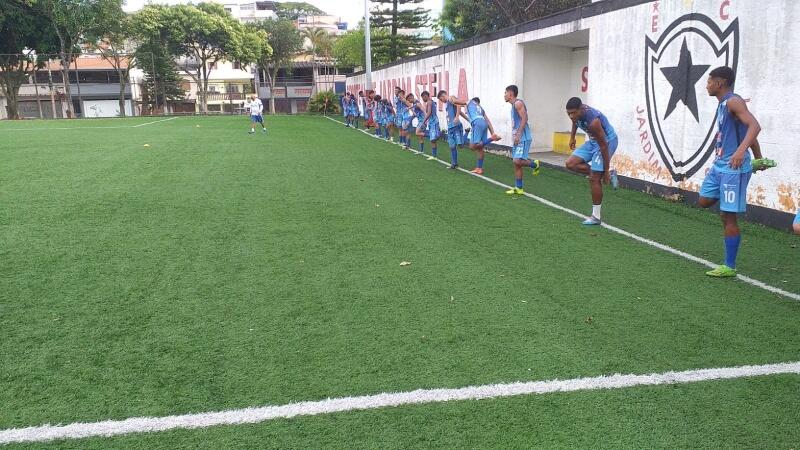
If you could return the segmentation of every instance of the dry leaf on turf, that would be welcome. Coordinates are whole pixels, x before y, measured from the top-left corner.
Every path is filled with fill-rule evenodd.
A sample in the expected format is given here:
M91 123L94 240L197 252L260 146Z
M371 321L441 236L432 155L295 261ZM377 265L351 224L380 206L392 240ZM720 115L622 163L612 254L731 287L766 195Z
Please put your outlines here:
M400 264L401 267L406 266L412 265L411 264L411 262L406 261L402 261Z

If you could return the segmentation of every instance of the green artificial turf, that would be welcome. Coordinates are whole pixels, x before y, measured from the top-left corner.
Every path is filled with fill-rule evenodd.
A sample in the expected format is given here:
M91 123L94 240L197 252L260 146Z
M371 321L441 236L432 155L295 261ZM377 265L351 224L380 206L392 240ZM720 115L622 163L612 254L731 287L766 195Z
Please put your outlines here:
M800 360L800 304L739 281L706 279L702 266L603 229L581 227L579 219L526 198L508 198L502 189L319 117L267 117L270 133L249 135L246 117L183 118L139 127L107 128L146 123L147 119L0 123L3 140L0 158L0 429L43 424L177 414L413 389L625 373L643 373ZM72 442L68 445L174 447L186 442L211 442L210 447L255 446L259 439L275 439L283 447L355 447L428 446L612 446L749 446L784 447L800 439L800 431L779 421L782 405L800 409L800 378L786 376L695 385L408 407L255 425ZM713 261L722 257L721 229L714 214L625 190L607 195L603 218L614 225ZM741 272L794 293L800 291L798 240L781 231L745 224ZM527 190L579 211L587 210L588 192L584 179L545 169L537 179L526 175ZM507 183L514 177L508 159L488 156L485 174ZM742 396L757 396L769 403L743 411ZM655 429L658 417L668 418L666 430ZM464 150L461 164L469 169L472 156Z

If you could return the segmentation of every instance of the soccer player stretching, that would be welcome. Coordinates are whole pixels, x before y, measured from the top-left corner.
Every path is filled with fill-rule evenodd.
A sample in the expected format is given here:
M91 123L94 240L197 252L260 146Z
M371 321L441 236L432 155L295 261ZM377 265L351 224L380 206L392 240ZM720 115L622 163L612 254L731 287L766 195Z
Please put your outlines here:
M568 101L566 108L567 114L573 123L569 145L573 152L566 162L567 169L588 176L589 180L592 200L592 216L583 222L584 225L599 225L601 221L601 210L603 195L602 183L608 184L610 181L616 189L617 183L616 173L609 170L610 159L614 154L618 145L617 134L603 113L587 105L583 104L580 98L574 97ZM588 140L577 150L575 136L578 127L587 134Z
M255 128L256 122L260 124L264 133L267 131L264 122L262 115L263 105L260 99L254 94L251 94L251 100L247 106L250 112L251 125L251 129L248 134L252 134L255 133Z
M460 107L453 103L446 91L442 90L438 94L439 101L445 103L445 107L447 114L447 129L448 143L451 153L451 164L449 168L454 170L458 168L457 151L457 147L464 144L464 129L460 119L461 114Z
M424 136L426 133L431 143L431 155L427 160L434 160L437 156L437 142L441 135L441 130L437 110L437 104L428 91L424 91L421 95L424 102L424 110L425 112L417 133L419 136L419 128L423 131L423 136ZM420 138L420 151L424 150L422 141L423 137Z
M715 147L716 153L713 165L701 186L699 203L701 207L707 208L719 202L720 212L724 230L725 264L705 273L709 276L716 277L736 277L736 260L741 238L737 220L737 214L746 212L747 197L747 188L753 169L749 149L753 150L753 155L758 159L762 158L760 146L757 138L761 129L760 124L748 109L744 100L732 91L736 76L730 67L719 67L710 72L707 82L708 95L717 97L719 104L717 111L717 119L718 130Z
M540 167L540 160L531 160L529 157L529 152L532 145L532 135L528 121L527 107L523 101L517 98L518 94L518 87L515 85L511 85L506 88L504 96L505 101L511 104L512 131L513 139L512 155L515 175L515 187L505 192L510 195L521 195L524 193L523 186L523 168L530 167L533 171L534 176L538 175Z
M487 115L480 105L480 99L477 97L467 101L450 96L450 101L457 106L465 107L467 111L467 119L470 123L471 129L471 134L469 140L469 147L476 152L477 158L476 168L470 172L473 173L483 175L484 147L489 143L500 140L500 137L495 134L493 126Z

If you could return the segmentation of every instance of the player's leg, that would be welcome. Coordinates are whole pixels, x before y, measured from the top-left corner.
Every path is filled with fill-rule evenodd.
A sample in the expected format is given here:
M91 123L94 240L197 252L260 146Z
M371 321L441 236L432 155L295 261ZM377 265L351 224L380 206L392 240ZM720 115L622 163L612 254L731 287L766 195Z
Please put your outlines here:
M448 144L450 149L451 155L451 165L448 167L451 169L458 169L458 158L457 147L460 143L461 139L460 138L462 131L459 127L448 128Z
M256 116L255 115L251 115L250 119L251 123L251 129L249 132L249 134L254 134L255 132L255 126L257 122Z
M422 123L419 123L416 129L415 135L416 134L419 147L420 154L424 154L424 142L427 131L425 127Z
M484 143L488 138L488 125L484 120L478 119L472 124L472 132L470 138L470 147L476 154L476 167L470 172L478 174L483 174L483 166L485 154L484 149Z
M258 121L262 128L262 132L266 133L267 129L266 129L263 117L263 115L259 114L258 119Z
M725 261L723 265L705 274L715 277L736 277L736 261L741 241L741 237L737 215L746 212L746 195L751 173L718 173L719 187L720 216L723 224L724 236Z

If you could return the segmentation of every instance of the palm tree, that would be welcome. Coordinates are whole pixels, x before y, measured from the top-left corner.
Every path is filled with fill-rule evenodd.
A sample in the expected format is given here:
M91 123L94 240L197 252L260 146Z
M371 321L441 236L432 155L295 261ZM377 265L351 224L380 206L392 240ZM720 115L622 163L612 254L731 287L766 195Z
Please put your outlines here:
M301 30L301 36L305 39L307 39L310 45L309 53L313 56L315 65L317 57L322 57L328 62L332 53L333 45L333 36L326 31L325 29L317 27L310 27Z

